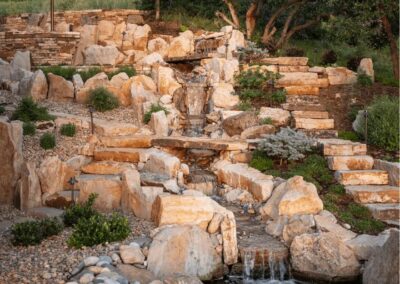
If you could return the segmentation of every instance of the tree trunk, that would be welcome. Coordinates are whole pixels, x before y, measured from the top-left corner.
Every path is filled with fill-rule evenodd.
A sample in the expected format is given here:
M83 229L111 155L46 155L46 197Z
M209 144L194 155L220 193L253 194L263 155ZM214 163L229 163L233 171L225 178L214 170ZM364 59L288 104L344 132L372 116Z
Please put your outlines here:
M155 18L157 21L160 20L160 0L155 0L155 14L156 12Z
M399 80L400 76L399 75L399 50L398 50L396 37L393 34L391 27L390 22L387 16L385 15L381 18L383 25L386 34L389 40L390 46L391 58L393 69L393 73L396 80Z
M223 0L223 1L227 6L230 12L232 19L232 21L237 28L241 27L240 26L240 21L235 8L233 4L230 0Z
M254 0L256 1L252 2L246 14L246 35L248 40L250 40L254 32L256 25L256 15L258 11L258 8L262 0Z

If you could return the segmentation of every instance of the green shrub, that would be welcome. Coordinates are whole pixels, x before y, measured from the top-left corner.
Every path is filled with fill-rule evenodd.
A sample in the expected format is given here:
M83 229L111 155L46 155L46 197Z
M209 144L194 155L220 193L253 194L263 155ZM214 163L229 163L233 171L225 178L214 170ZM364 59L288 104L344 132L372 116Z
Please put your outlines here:
M74 227L74 231L71 236L68 240L68 245L76 248L80 248L84 246L91 246L108 242L121 241L128 237L131 231L129 225L127 218L122 216L119 214L114 213L113 215L109 217L99 214L94 215L87 219L82 218L78 220L78 223Z
M49 132L47 132L42 135L40 139L40 145L43 149L48 150L48 149L52 149L56 146L56 142L55 135Z
M338 138L346 140L355 141L359 141L360 139L357 133L356 133L352 131L339 131L338 134Z
M359 112L359 111L363 109L363 107L359 105L353 105L355 106L351 106L348 115L349 120L352 122L355 120Z
M285 55L291 57L303 57L305 55L305 51L302 49L300 48L292 47L285 50Z
M13 245L22 245L26 246L39 244L42 240L50 236L59 234L62 231L63 227L60 221L56 218L49 218L39 221L28 221L20 223L14 224L11 230L12 236L12 241Z
M269 157L276 158L283 160L289 160L294 161L299 160L305 158L305 154L314 151L313 145L315 144L314 140L308 137L302 132L297 132L289 128L282 128L279 132L275 134L271 134L262 139L259 145L259 150L265 152Z
M281 104L286 102L286 91L283 89L273 92L270 96L270 101L275 104Z
M268 71L264 72L259 69L255 69L257 70L249 70L241 72L236 78L236 81L238 85L241 89L261 89L267 84L272 84L276 81L275 80L280 78L280 74L271 72Z
M87 103L92 106L98 111L103 112L115 109L119 106L119 102L117 97L107 90L106 88L102 87L98 87L98 88L91 90L90 93Z
M250 99L259 98L265 97L265 93L261 90L255 89L245 89L241 91L240 92L239 96L242 100L246 100Z
M136 75L136 71L133 67L127 66L122 66L124 67L120 67L118 70L111 72L107 74L109 79L111 80L113 76L118 75L120 73L126 73L128 76L129 77L135 76Z
M4 113L5 113L5 108L4 107L0 105L0 115Z
M75 136L76 132L76 128L75 124L71 123L67 123L69 124L64 124L61 126L60 133L64 136L72 137Z
M273 122L272 118L268 117L264 118L260 121L260 124L265 125L272 125L273 123Z
M360 86L365 87L371 86L373 83L372 78L366 74L365 73L361 73L357 75L357 82Z
M36 133L36 127L34 123L30 122L24 122L23 125L23 135L27 135L32 136Z
M76 68L71 67L55 66L48 66L40 68L46 76L47 77L49 73L60 76L67 80L72 80L74 74L78 73L77 72Z
M399 149L399 101L398 97L394 98L391 98L387 96L380 96L374 100L374 102L368 107L367 124L367 137L368 143L375 145L389 151L395 151ZM359 124L359 129L357 129L357 133L363 137L364 133L365 117L363 116Z
M152 114L160 111L164 111L167 116L169 113L166 108L158 104L152 104L149 111L148 111L144 114L144 118L143 120L145 124L148 124L150 122Z
M337 55L335 51L333 50L328 50L323 54L321 62L322 65L329 65L333 64L337 62Z
M248 100L243 100L245 101L241 101L237 106L237 109L243 111L249 111L253 109L251 102Z
M258 151L254 151L252 158L252 159L249 164L252 167L262 172L273 169L273 160L267 157L264 152Z
M83 81L84 82L85 82L89 79L98 74L102 72L102 70L100 68L96 67L92 67L87 70L78 72L78 75L79 73L81 77Z
M24 122L35 121L43 121L54 120L54 116L50 115L45 107L41 107L36 103L35 103L31 97L26 97L21 100L21 101L12 116L12 120L19 120Z
M75 204L66 209L63 216L64 224L67 226L72 226L76 224L77 224L80 219L88 219L93 216L99 213L92 207L98 195L94 193L90 194L87 201L82 204Z

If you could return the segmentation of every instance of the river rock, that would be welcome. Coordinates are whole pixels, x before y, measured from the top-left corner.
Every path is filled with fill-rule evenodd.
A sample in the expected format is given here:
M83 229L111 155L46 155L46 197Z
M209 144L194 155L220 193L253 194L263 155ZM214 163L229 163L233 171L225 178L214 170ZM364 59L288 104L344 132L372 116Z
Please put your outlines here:
M396 284L399 283L399 229L393 229L390 231L390 235L388 239L381 249L375 251L366 265L363 275L363 283L367 284L380 283Z
M223 120L222 125L222 126L225 131L229 136L240 135L241 135L242 132L248 128L258 125L258 118L256 113L252 112L242 112L241 114L235 115Z
M48 76L49 83L48 98L49 100L58 101L72 101L74 98L74 93L75 95L73 83L64 79L63 77L49 73Z
M355 280L360 273L360 265L353 251L338 238L334 234L328 233L323 233L319 234L305 234L295 237L290 247L291 260L292 268L297 272L307 277L326 281Z
M115 66L117 62L117 59L119 55L119 52L116 46L109 46L91 45L85 49L84 54L85 61L85 65L108 65Z
M42 204L42 195L40 183L39 178L36 171L36 165L32 162L25 162L22 168L21 178L18 182L17 187L17 191L19 198L19 209L26 211L31 208L40 207Z
M239 96L233 94L235 93L235 92L232 84L226 83L218 83L213 86L212 99L214 106L225 109L231 109L236 106L239 102L240 101Z
M296 176L281 184L276 188L274 190L270 198L264 206L260 210L260 214L276 220L280 216L284 215L291 216L298 214L317 214L323 210L323 204L318 195L316 187L311 183L305 182L301 176Z
M222 262L222 256L217 252L216 248L219 244L216 236L211 236L207 233L196 226L174 226L162 228L154 237L150 247L148 257L148 269L158 277L162 278L170 275L179 274L198 277L202 280L210 280L221 275L223 265ZM167 259L172 261L165 261Z
M123 262L123 263L128 264L143 264L145 260L145 257L142 252L139 246L131 245L124 245L120 246L120 255Z

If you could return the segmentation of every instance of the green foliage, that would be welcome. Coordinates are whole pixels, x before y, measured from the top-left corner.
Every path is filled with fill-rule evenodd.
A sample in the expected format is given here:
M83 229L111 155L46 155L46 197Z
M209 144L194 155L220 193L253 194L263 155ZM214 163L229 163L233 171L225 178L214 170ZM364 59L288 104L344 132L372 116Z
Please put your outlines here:
M76 132L76 128L75 124L71 123L67 123L69 124L63 124L61 127L60 131L61 135L71 137L75 136Z
M273 123L273 122L272 118L268 117L264 118L260 121L260 124L265 125L272 125Z
M256 150L253 154L252 159L249 164L252 167L262 172L273 169L273 164L274 166L273 160L267 157L265 153Z
M48 218L40 221L28 221L20 223L14 224L11 230L12 236L12 241L13 245L22 245L24 246L40 244L42 240L50 236L57 235L62 231L63 227L60 221L56 218Z
M40 68L46 76L47 77L49 73L51 73L55 75L60 76L67 80L72 80L74 74L78 73L76 69L77 68L72 67L62 66L45 66L47 67L42 67Z
M356 57L352 57L348 60L346 65L348 69L353 70L351 71L357 72L358 70L359 65L362 59L362 57L358 56L354 56Z
M119 106L119 102L117 97L107 90L106 88L102 87L98 87L98 88L91 90L90 93L87 103L92 106L98 111L103 112L115 109Z
M249 70L241 72L236 78L236 82L241 89L261 89L267 84L272 84L276 81L275 80L279 79L280 75L269 71L264 72L259 69L254 69L256 70Z
M98 67L92 67L88 69L83 71L78 72L78 73L81 77L83 81L84 82L85 82L89 79L102 72L102 70Z
M365 73L361 73L357 75L357 82L360 86L365 87L371 86L373 83L372 78L366 74Z
M335 51L333 50L329 50L325 52L322 57L321 62L322 65L329 65L333 64L337 62L337 55Z
M27 135L32 136L36 133L36 127L34 123L30 122L24 122L23 125L23 135Z
M360 110L362 110L362 106L351 106L348 115L347 115L350 121L353 122L356 118Z
M290 47L292 48L287 48L285 51L285 55L291 57L303 57L305 53L305 52L302 48Z
M126 73L128 76L129 77L135 76L136 75L136 71L135 68L128 66L125 66L118 68L118 70L111 72L107 74L109 79L111 80L113 76L117 75L121 73Z
M48 149L52 149L56 146L56 142L55 135L49 132L47 132L42 135L40 139L40 145L43 149L48 150Z
M381 96L376 98L372 104L368 107L367 130L367 136L368 143L375 145L389 151L395 151L399 149L399 101L398 97L392 98L385 96ZM362 117L357 131L362 137L364 134L363 126L365 125L365 118Z
M152 104L149 111L148 111L144 114L144 118L143 120L145 124L148 124L150 122L152 114L160 111L164 111L167 116L169 113L166 108L158 104Z
M80 219L88 219L97 214L98 214L96 210L93 207L95 200L98 196L98 194L94 193L90 194L87 201L82 204L75 204L66 209L63 216L64 224L69 227L74 225L77 224Z
M274 104L281 104L286 102L286 91L284 89L280 89L275 91L269 96L271 102Z
M4 113L5 113L5 108L4 107L0 105L0 115Z
M54 120L54 116L50 115L45 107L41 107L36 103L35 103L31 97L26 97L21 100L21 101L12 116L12 120L19 120L24 122L35 121L43 121Z
M329 187L328 191L340 196L344 196L346 193L346 191L343 185L339 184L333 184Z
M245 89L241 91L240 92L239 97L243 100L247 100L252 99L265 97L266 95L262 90L256 89Z
M283 160L288 160L293 161L300 160L305 158L305 154L313 151L314 140L308 137L302 132L297 132L289 128L282 128L279 132L275 134L268 135L260 142L259 146L259 150L265 152L270 157L277 158Z
M108 217L100 214L96 214L87 219L83 218L79 219L77 223L74 227L74 231L71 236L68 240L68 245L76 248L80 248L84 246L91 246L108 242L120 241L128 237L131 231L129 226L128 219L119 214L115 213L113 215Z
M339 131L338 136L338 138L346 140L355 141L359 141L360 139L360 138L357 133L356 133L352 131Z
M241 101L237 106L237 109L243 111L250 111L254 108L253 107L250 101L248 100L243 100L245 101Z

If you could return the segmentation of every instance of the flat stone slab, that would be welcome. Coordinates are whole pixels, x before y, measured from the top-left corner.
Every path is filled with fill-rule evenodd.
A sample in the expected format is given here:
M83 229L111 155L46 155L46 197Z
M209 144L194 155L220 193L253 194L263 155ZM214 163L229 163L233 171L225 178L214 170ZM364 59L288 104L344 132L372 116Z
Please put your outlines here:
M260 61L265 64L277 65L281 65L300 66L306 66L308 62L308 57L265 57L267 58L262 58Z
M327 158L329 168L332 170L370 170L372 169L374 164L374 160L371 156L365 155L360 155L358 156L331 156Z
M323 119L305 118L295 117L294 122L295 120L295 128L302 129L333 129L334 127L334 120L332 119Z
M81 167L81 171L84 173L88 174L103 175L118 175L128 169L133 169L136 167L135 166L129 163L118 162L112 161L100 161L96 162L93 162L88 164Z
M285 86L286 94L289 95L307 95L318 96L320 92L318 91L320 90L319 87L313 86L287 86L286 88Z
M366 155L367 151L367 146L368 145L357 142L353 142L348 140L338 139L319 139L318 142L322 145L323 149L323 152L325 156L345 156L362 155Z
M367 204L365 205L371 212L374 218L387 222L387 220L389 220L398 221L400 217L400 204L398 203L393 203L389 204Z
M326 109L323 105L319 104L303 104L305 103L300 104L296 103L297 104L291 103L284 103L286 104L282 104L282 108L289 111L326 111Z
M384 170L388 171L389 175L389 184L395 186L400 186L400 163L398 162L392 162L376 159L375 159L374 163L374 167L375 169Z
M315 139L319 139L323 138L325 139L334 138L338 137L338 131L334 129L302 129L302 133L303 131L306 135Z
M214 139L199 137L168 137L164 138L156 138L151 141L153 146L165 147L182 148L186 149L190 148L199 149L205 149L221 151L222 150L228 151L247 150L248 148L248 143L243 140L232 140Z
M335 177L338 182L343 185L388 185L388 174L386 171L376 170L349 170L347 171L335 171Z
M294 111L291 113L294 118L301 118L318 119L329 119L329 113L325 111Z
M28 210L27 215L31 217L40 218L38 219L51 218L56 217L61 219L64 212L64 210L48 207L36 207L38 208L33 208Z
M400 191L398 187L394 186L365 185L358 186L345 186L346 193L351 195L356 202L361 203L396 203L400 202Z
M107 147L126 148L148 148L152 147L152 140L156 137L154 136L121 136L115 137L103 136L99 138L101 139L100 140L103 145Z
M99 148L94 151L94 159L97 161L103 161L107 160L111 161L124 162L138 163L140 160L140 149L128 148Z

